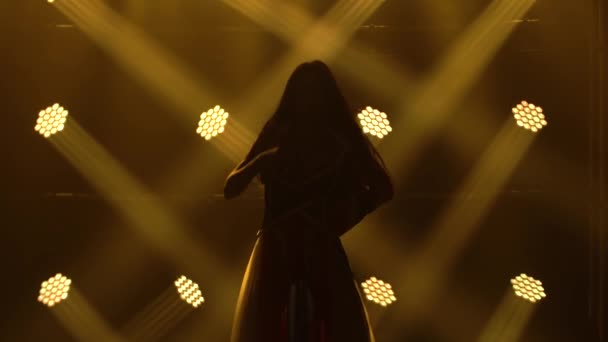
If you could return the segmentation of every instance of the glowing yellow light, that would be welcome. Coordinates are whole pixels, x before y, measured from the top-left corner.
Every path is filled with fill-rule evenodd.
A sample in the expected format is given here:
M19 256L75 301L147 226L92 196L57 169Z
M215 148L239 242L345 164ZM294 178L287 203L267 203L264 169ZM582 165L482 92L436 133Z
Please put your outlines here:
M546 126L548 123L541 107L539 107L526 101L522 101L522 102L512 109L514 119L516 120L517 125L531 131L536 133Z
M42 282L38 298L38 301L49 307L56 305L62 301L67 299L71 284L71 280L59 273L54 276L50 278L46 281Z
M209 140L213 137L224 132L228 117L230 113L227 112L219 106L215 106L215 107L201 114L196 133L207 140Z
M540 280L537 280L525 274L521 274L513 279L511 279L511 283L516 296L520 297L533 303L535 303L546 297L545 289L544 289Z
M196 308L204 303L204 298L199 288L199 285L194 282L186 277L182 276L175 281L175 285L181 298L189 304Z
M62 131L65 127L65 124L67 120L68 111L56 103L40 111L34 128L37 132L46 138L49 138L50 136Z
M381 139L388 135L392 130L387 114L378 110L368 106L360 112L357 116L359 120L360 125L364 133L377 137Z
M368 300L385 307L391 304L397 300L397 299L391 285L390 284L378 279L375 277L372 277L361 284L365 296Z

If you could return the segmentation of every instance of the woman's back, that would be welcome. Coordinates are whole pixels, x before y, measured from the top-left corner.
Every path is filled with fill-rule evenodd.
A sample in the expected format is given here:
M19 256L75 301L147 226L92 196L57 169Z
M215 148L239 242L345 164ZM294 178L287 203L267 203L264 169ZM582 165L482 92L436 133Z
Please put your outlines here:
M267 123L246 157L228 177L225 188L225 198L231 198L239 194L258 173L265 187L265 216L244 277L234 322L233 341L335 341L368 342L373 340L365 310L339 237L354 226L367 214L392 197L392 186L380 158L360 129L339 90L327 66L319 61L300 65L290 78L276 113Z
M294 221L290 226L306 225L309 229L320 230L338 237L350 229L368 213L363 206L365 194L365 185L363 181L366 177L365 172L372 167L361 164L361 159L354 154L358 151L344 143L344 139L324 129L305 138L293 133L285 144L281 146L271 165L260 174L265 187L266 208L264 226L280 226L285 220Z

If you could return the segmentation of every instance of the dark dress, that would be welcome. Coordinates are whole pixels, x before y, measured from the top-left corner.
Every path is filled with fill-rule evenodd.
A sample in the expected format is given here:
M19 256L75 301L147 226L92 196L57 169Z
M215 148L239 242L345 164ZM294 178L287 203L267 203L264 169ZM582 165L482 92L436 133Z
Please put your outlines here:
M265 187L265 212L263 226L260 230L245 273L238 301L233 327L232 342L274 341L331 342L335 341L364 342L374 341L366 311L358 288L339 237L365 215L357 206L357 198L359 189L348 154L336 144L328 147L327 142L319 142L303 148L283 148L272 165L260 174Z

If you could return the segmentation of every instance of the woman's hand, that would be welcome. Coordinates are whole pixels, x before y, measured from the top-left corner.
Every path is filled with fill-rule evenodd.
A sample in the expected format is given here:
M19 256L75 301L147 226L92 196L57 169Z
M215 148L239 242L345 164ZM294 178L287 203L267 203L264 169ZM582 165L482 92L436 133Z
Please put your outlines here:
M242 193L253 178L263 170L271 166L279 149L278 146L263 151L256 156L250 161L245 160L238 165L227 178L224 189L224 196L227 200L235 197Z
M279 151L279 147L277 146L270 148L260 153L260 155L274 155Z
M260 163L260 169L264 169L268 167L274 161L279 150L279 146L275 146L260 153L256 158L257 162Z

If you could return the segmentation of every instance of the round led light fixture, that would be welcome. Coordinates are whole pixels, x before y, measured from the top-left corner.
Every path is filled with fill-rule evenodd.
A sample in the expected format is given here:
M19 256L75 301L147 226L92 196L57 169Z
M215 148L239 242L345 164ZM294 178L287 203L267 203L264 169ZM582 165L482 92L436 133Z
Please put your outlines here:
M218 105L213 108L208 110L200 115L200 119L198 123L197 133L206 140L209 140L224 132L228 117L229 117L229 113L222 108Z
M40 294L39 292L38 301L45 305L49 307L53 307L55 305L68 298L68 295L72 281L66 277L59 273L45 281L41 285Z
M541 281L522 273L522 274L510 280L514 291L517 296L522 298L533 303L535 303L547 297Z
M391 304L397 300L397 299L391 285L381 280L379 280L375 277L371 277L371 278L360 284L365 295L368 300L385 307Z
M66 121L67 121L68 111L61 106L57 103L44 109L40 111L34 129L40 134L47 138L64 130Z
M512 112L518 126L536 133L542 129L548 124L546 116L542 108L526 101L523 101L515 107L512 108Z
M199 285L194 282L183 275L175 281L175 285L179 294L181 298L189 304L196 308L204 303L204 298L199 288Z
M364 133L374 136L381 139L388 135L392 130L387 114L369 106L364 109L357 115L359 120L360 125Z

